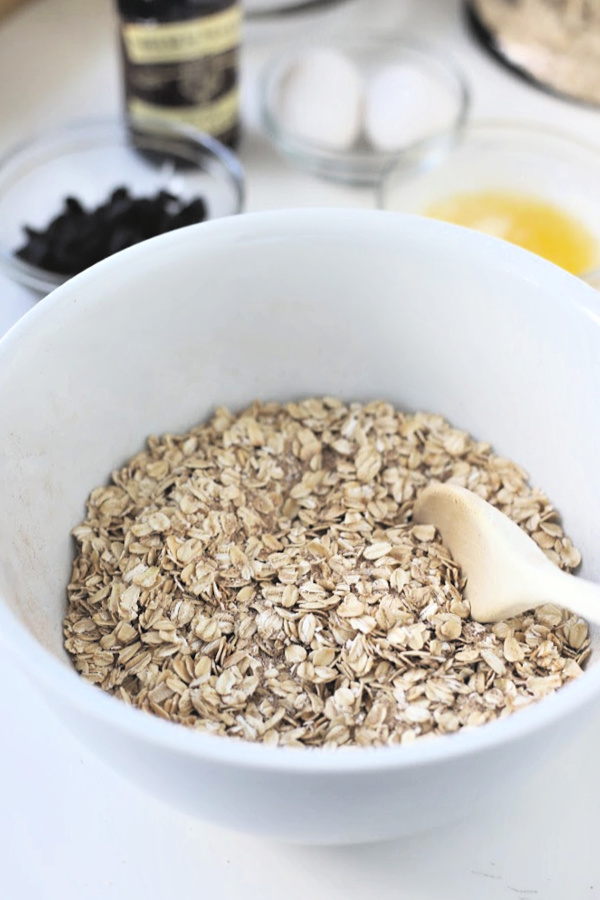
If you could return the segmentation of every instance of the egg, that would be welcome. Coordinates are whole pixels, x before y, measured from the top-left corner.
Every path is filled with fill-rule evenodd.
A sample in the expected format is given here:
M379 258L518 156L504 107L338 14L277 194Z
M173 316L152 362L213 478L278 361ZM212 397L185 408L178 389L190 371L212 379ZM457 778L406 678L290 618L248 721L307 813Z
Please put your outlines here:
M363 93L363 83L358 67L342 52L329 48L320 48L303 54L290 69L281 85L279 99L279 113L281 122L289 133L306 142L327 150L342 151L351 148L360 135L362 119Z
M386 65L373 75L366 86L365 99L364 127L365 135L374 148L383 152L397 151L448 127L454 106L449 101L449 94L442 84L415 65L407 62Z

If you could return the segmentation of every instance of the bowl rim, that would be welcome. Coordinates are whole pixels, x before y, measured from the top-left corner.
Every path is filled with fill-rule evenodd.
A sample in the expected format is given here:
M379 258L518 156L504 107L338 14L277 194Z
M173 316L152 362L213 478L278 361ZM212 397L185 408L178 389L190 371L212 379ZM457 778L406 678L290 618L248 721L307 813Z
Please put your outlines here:
M55 148L51 158L58 158L68 150L71 143L96 135L114 139L114 143L123 144L131 130L135 130L124 117L93 117L67 120L49 129L38 130L14 144L0 158L0 204L7 191L24 176L19 175L15 183L13 169L32 152ZM140 134L144 138L143 130L148 129L148 138L167 141L181 139L190 142L208 153L227 175L234 191L235 205L232 215L240 213L244 205L246 193L246 176L241 162L235 153L215 138L188 125L166 120L149 118L140 123ZM61 275L16 258L14 249L0 243L0 268L14 281L43 294L50 292L75 276ZM29 167L25 176L37 167Z
M307 40L289 45L269 58L263 66L258 79L259 119L263 131L276 149L302 166L310 167L333 178L337 166L340 180L364 181L377 184L385 171L396 163L413 158L409 168L415 170L426 164L419 157L429 151L436 157L448 155L465 126L469 117L472 100L470 84L466 74L450 55L432 43L406 34L400 39L371 34L361 37L341 35L317 42ZM408 59L416 60L428 70L444 71L446 85L450 84L457 98L455 115L451 125L411 142L397 151L358 150L336 151L318 147L293 136L281 126L270 104L271 91L287 67L303 53L322 48L347 51L359 47L385 47ZM355 177L342 174L352 169L356 170Z
M578 136L573 136L569 131L553 125L516 118L502 117L483 117L470 120L460 132L448 154L433 165L428 167L427 171L434 171L438 166L451 165L453 150L459 150L473 138L475 139L488 135L510 140L529 139L538 139L562 145L566 150L580 151L589 154L590 159L598 164L600 175L600 147L592 142ZM389 205L389 196L393 182L411 174L402 170L401 163L394 162L386 168L376 186L375 208L383 211L402 212L394 209ZM576 276L592 285L600 286L600 264ZM598 239L600 243L600 215L598 229ZM503 151L494 149L494 153Z
M348 0L287 0L287 2L276 4L264 5L259 2L258 6L253 8L252 5L248 4L249 8L244 11L246 18L250 20L265 21L286 19L305 12L306 11L311 11L315 8L341 5Z
M0 602L0 644L37 683L41 692L126 735L175 752L236 768L256 771L301 774L371 773L420 767L496 749L550 727L555 721L565 718L600 695L600 662L555 693L501 720L405 746L322 748L293 748L271 747L228 736L217 736L168 721L138 709L86 682L74 669L54 655L38 641L5 602ZM325 222L343 234L373 232L422 234L425 242L436 231L449 247L464 245L465 237L478 253L492 255L498 267L517 272L531 284L545 283L550 275L556 286L555 303L574 309L589 320L591 327L600 328L600 299L591 287L553 264L515 246L488 235L443 222L407 214L377 210L316 208L261 212L213 220L208 225L215 240L230 243L259 236L261 229L278 236L312 233L316 226ZM69 312L72 295L82 297L88 284L117 275L127 258L126 271L149 254L169 256L177 246L197 252L197 230L208 226L202 223L153 238L103 260L73 278L52 293L45 303L36 305L13 326L0 341L0 369L19 349L21 342L45 327L46 322Z

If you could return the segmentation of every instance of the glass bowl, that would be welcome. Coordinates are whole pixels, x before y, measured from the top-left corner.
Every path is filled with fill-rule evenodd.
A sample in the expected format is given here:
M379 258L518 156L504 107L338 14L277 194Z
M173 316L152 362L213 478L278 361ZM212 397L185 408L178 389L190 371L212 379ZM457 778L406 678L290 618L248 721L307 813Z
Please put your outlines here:
M244 198L244 172L236 156L219 142L193 129L162 122L148 123L149 132L132 131L124 121L108 120L73 123L44 133L18 146L0 161L0 267L14 280L45 295L72 276L54 273L22 261L14 254L25 242L24 226L44 230L53 218L59 214L67 197L75 197L89 210L108 200L112 191L121 186L126 186L134 197L149 197L164 189L185 202L199 196L206 201L208 219L241 212Z
M534 199L551 205L583 227L597 244L595 261L583 271L575 273L595 286L600 285L600 183L600 151L556 129L516 121L500 120L483 120L472 123L465 129L451 152L438 164L416 173L399 163L385 173L378 187L378 205L381 209L429 215L433 208L462 195L488 193ZM501 237L500 224L491 213L488 218L482 214L480 230Z
M406 168L417 171L444 157L455 142L466 120L470 99L465 78L455 65L425 44L372 37L329 40L319 47L313 43L295 46L270 60L263 70L260 85L261 120L263 129L278 150L295 165L319 177L350 184L376 184L391 165L398 162ZM343 55L357 73L361 92L361 126L352 143L343 149L333 148L319 139L304 137L290 120L285 107L286 91L300 64L315 60L315 54L325 50ZM388 120L392 110L401 125L394 147L377 147L368 137L368 121L376 84L381 83L382 73L394 70L403 81L399 89L385 94ZM317 88L306 97L306 103L318 104L324 122L340 101L331 88L321 91ZM399 92L403 95L406 118L404 124L395 99ZM382 93L380 89L377 94L380 108ZM330 102L324 99L329 94Z

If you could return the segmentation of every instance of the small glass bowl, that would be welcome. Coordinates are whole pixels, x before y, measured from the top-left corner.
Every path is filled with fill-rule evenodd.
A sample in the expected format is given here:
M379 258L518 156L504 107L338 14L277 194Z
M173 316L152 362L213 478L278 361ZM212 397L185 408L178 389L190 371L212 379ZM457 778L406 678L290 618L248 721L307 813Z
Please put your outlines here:
M411 170L419 170L444 157L453 145L466 120L470 103L468 86L460 70L451 62L421 42L407 42L372 36L355 39L349 38L326 41L320 47L314 44L297 46L270 60L264 68L260 82L261 120L263 129L278 150L297 166L319 177L344 183L372 185L378 183L386 169L396 162ZM429 123L422 123L421 131L408 131L405 142L388 151L374 148L365 137L365 130L351 148L342 150L333 150L305 140L292 130L282 114L282 92L290 75L305 55L319 49L328 49L340 52L358 68L365 92L375 76L387 67L401 67L403 71L417 73L421 104L435 103L435 110ZM363 96L363 113L366 102Z
M598 262L600 266L600 151L558 130L515 120L481 120L470 123L449 155L439 164L417 173L404 167L401 162L386 172L379 185L377 205L380 209L425 215L432 206L462 194L473 192L503 192L546 201L582 224L598 242ZM600 271L595 267L578 275L595 286L600 286Z
M133 132L124 120L100 120L73 123L47 132L18 146L0 161L0 266L14 280L44 295L72 277L50 272L20 260L14 253L26 242L24 225L44 231L52 219L60 213L66 196L74 196L89 210L108 200L112 191L121 186L127 187L134 196L149 197L164 189L186 202L200 196L206 201L209 220L241 212L244 199L244 172L236 156L219 142L191 128L158 121L144 124L146 130Z

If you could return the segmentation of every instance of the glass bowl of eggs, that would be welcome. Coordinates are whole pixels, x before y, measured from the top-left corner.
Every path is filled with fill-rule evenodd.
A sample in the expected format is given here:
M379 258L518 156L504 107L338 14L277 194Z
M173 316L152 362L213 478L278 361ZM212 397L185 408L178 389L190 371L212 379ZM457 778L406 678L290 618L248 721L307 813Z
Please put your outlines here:
M469 105L469 90L462 72L449 60L425 44L374 37L330 40L320 45L296 46L269 61L263 71L260 86L262 127L277 149L295 165L320 177L351 184L377 184L386 170L397 162L410 171L423 169L443 159L453 146L466 121Z
M483 120L470 123L445 159L425 171L409 172L399 163L385 174L378 188L378 206L386 210L407 212L436 218L489 234L518 245L583 278L595 287L600 287L600 151L556 129L517 121Z

